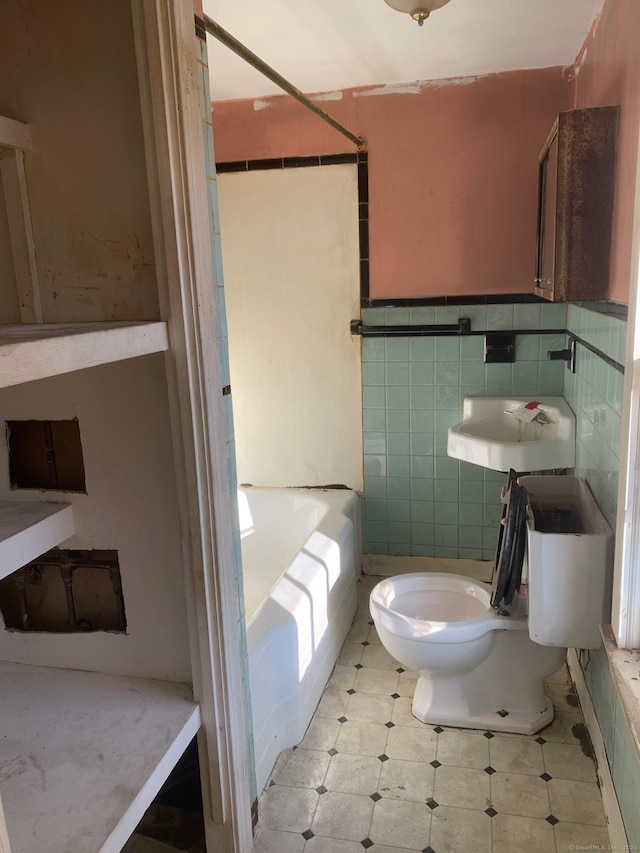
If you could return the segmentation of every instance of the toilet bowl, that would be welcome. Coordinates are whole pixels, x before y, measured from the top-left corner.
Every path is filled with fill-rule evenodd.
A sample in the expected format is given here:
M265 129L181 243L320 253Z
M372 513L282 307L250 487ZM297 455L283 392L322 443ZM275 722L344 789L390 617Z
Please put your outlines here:
M567 648L540 646L529 639L527 616L501 616L490 606L492 586L461 576L441 573L413 573L388 578L380 582L371 593L370 610L382 644L403 666L420 671L412 706L413 715L423 723L531 734L552 722L554 710L544 691L544 679L562 666Z
M503 499L504 506L492 585L458 575L433 572L408 573L383 579L371 590L370 611L382 645L403 666L419 671L411 713L424 723L532 734L552 722L554 707L545 694L544 679L562 667L568 646L586 647L602 619L605 583L596 588L588 609L570 614L552 605L532 607L528 588L520 585L528 538L537 525L525 489L511 470ZM535 595L544 602L554 601L554 593L575 590L584 578L586 560L605 578L612 534L583 482L574 491L587 507L580 511L580 532L546 533L545 549L533 549L535 554L544 553L544 559L528 560L529 579L536 576ZM559 477L534 478L538 503L546 483ZM581 478L565 477L567 483ZM540 637L553 637L552 644Z

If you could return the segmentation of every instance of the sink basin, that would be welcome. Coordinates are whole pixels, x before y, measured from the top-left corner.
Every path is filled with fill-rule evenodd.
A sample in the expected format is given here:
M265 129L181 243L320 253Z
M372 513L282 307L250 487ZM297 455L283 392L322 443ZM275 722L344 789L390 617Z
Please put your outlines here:
M464 399L462 422L450 428L448 434L448 455L455 458L497 471L508 471L511 467L518 473L564 468L573 468L575 464L575 415L563 397L540 397L538 410L542 415L539 422L524 423L509 413L530 401L525 398L483 397L469 397Z

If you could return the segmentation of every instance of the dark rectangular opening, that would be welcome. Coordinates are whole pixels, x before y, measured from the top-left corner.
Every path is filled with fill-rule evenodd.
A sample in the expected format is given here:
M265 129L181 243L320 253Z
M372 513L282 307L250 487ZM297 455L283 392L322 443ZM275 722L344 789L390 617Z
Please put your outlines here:
M157 848L153 841L158 842L157 850L188 851L192 853L205 853L206 847L200 768L197 742L195 738L180 759L136 828L125 850L151 851Z
M72 420L40 421L33 420L19 421L7 421L7 432L9 451L9 468L11 489L32 489L86 492L84 465L78 419Z
M117 550L71 550L53 549L0 581L0 611L7 629L28 632L70 633L103 631L126 632L126 620Z

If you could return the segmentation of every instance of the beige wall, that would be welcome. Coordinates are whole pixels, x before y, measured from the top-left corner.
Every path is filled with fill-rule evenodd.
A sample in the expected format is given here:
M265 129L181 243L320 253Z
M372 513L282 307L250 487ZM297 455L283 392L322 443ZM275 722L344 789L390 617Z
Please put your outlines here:
M127 621L127 635L104 632L73 634L22 634L0 630L0 659L43 665L58 666L183 681L191 681L178 514L163 357L157 354L0 390L0 431L5 420L57 420L78 418L85 466L87 494L10 489L6 438L0 447L0 499L52 500L73 502L77 535L61 545L66 548L89 549L114 549L118 551Z
M218 176L224 273L229 333L229 353L239 482L265 486L313 486L340 483L356 489L362 489L362 424L360 339L349 335L349 321L359 315L359 273L356 165L333 166L223 174Z

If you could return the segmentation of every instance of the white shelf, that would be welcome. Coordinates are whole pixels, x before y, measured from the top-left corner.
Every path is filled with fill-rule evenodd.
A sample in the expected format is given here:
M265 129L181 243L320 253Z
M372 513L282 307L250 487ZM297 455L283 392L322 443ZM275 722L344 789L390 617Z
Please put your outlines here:
M200 713L189 686L160 681L0 662L0 788L12 853L119 853L199 727Z
M5 577L52 548L57 546L75 534L75 526L72 505L62 503L12 501L0 501L0 579Z
M36 324L32 325L0 325L0 388L7 387L148 354L168 350L167 328L165 322L110 322L103 323Z
M30 150L32 146L29 126L23 123L4 116L0 116L0 147L5 147L24 150Z

